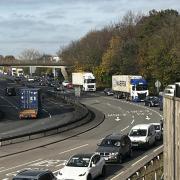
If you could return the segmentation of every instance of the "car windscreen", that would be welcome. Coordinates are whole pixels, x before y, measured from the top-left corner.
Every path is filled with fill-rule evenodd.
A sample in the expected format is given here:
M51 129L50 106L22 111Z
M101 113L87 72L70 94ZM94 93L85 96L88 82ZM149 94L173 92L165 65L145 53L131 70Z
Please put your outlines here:
M85 83L95 83L96 81L96 79L85 79L85 81L84 79Z
M137 85L136 88L137 91L140 91L147 90L147 85Z
M147 130L145 129L132 129L130 133L130 136L146 136L147 134Z
M160 125L154 125L155 130L160 130L160 128L161 130Z
M72 157L68 162L66 165L66 166L77 167L88 167L90 160L90 158L88 157Z
M115 140L111 139L105 139L101 142L100 146L113 146L118 147L122 144L120 144L120 140L116 140L115 138Z

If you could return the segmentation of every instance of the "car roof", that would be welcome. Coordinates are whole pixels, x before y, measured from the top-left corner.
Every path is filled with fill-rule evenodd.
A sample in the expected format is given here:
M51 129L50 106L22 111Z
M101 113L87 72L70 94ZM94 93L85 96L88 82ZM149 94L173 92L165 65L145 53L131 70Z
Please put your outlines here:
M30 177L37 178L38 176L47 172L51 172L48 170L32 170L34 169L31 170L27 169L29 170L24 170L20 172L15 176L18 177Z
M124 135L116 133L113 133L108 135L103 139L121 139Z
M153 125L161 125L161 123L150 123Z
M76 154L71 157L77 157L83 158L87 157L85 158L90 158L96 153L82 153L80 154Z
M139 125L135 125L132 129L147 129L153 124L137 124Z

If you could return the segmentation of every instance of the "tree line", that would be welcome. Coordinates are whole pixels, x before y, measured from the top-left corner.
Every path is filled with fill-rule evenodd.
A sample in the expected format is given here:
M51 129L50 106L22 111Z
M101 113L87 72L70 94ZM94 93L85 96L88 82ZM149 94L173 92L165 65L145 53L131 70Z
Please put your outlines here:
M180 16L177 10L168 9L159 11L151 10L148 15L135 15L131 12L128 12L120 22L106 26L101 30L93 30L77 41L73 41L66 47L57 52L64 62L67 62L73 65L69 72L84 71L90 71L94 73L96 77L98 86L103 87L111 87L111 76L115 74L124 74L141 75L148 80L150 91L154 93L155 89L154 83L158 79L162 85L162 89L167 85L175 82L180 81Z

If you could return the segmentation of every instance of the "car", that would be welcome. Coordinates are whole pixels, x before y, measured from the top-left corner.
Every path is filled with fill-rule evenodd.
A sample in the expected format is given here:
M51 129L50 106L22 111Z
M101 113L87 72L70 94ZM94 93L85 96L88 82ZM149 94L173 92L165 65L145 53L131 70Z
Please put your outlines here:
M73 89L73 85L74 84L71 83L67 84L66 88L67 87L69 89Z
M114 94L111 88L105 88L104 90L104 94L108 96L110 96L114 95Z
M105 176L106 172L106 167L104 158L102 158L99 154L93 153L89 153L91 154L78 154L74 155L70 158L62 169L61 168L57 175L58 176L56 176L58 180L70 179L75 180L91 180L96 178L97 177L101 176Z
M105 160L107 162L111 162L122 163L124 158L129 157L133 156L132 155L131 141L128 135L117 134L113 133L113 134L108 135L102 140L100 144L98 144L98 148L96 150L97 153L101 155Z
M16 91L15 87L6 87L5 90L5 95L8 96L16 96Z
M159 106L159 98L156 96L147 96L144 101L144 105L147 106L152 107Z
M69 81L66 80L62 82L62 84L65 88L69 83Z
M132 128L129 133L129 135L128 135L132 143L132 147L135 148L148 148L154 144L155 144L156 140L156 133L154 125L150 124L138 124L133 127Z
M54 88L55 91L64 91L64 86L60 85L56 85Z
M161 140L163 137L163 130L162 123L150 123L155 127L156 135L156 140Z
M34 169L36 170L30 169L26 170L24 170L20 172L14 177L13 178L12 180L57 180L57 179L54 175L50 170L40 170Z

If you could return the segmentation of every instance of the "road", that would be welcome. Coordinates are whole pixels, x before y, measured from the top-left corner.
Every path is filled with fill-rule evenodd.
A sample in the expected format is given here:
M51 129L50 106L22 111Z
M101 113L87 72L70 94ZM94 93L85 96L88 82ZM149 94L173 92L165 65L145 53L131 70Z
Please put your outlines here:
M69 159L70 156L79 153L83 153L94 152L102 138L111 133L128 133L132 126L136 124L143 123L159 122L162 118L162 116L159 112L157 108L151 108L145 107L140 103L132 103L121 100L115 99L112 97L107 97L100 93L91 93L81 99L81 102L87 105L97 109L105 114L105 120L99 126L84 133L57 143L42 147L29 151L18 154L13 155L6 157L0 159L0 179L4 180L8 180L19 171L26 168L39 168L48 169L52 170L55 174L62 168L65 161ZM161 143L160 143L155 147L150 148L152 149L146 150L139 150L133 151L133 156L131 159L127 159L121 164L107 164L107 174L105 179L115 179L119 174L130 166L135 166L137 161L147 155L151 152L158 148ZM77 131L72 129L72 131L66 132L62 134L56 135L56 138L71 135L73 131ZM17 148L18 144L7 146L7 149L16 146ZM38 139L36 142L37 144L42 139ZM23 143L19 143L19 147L23 145ZM53 137L46 137L48 141L48 139ZM80 130L83 130L83 126L82 126ZM97 178L101 180L103 178ZM2 150L6 151L6 149Z

